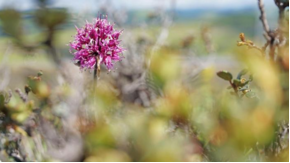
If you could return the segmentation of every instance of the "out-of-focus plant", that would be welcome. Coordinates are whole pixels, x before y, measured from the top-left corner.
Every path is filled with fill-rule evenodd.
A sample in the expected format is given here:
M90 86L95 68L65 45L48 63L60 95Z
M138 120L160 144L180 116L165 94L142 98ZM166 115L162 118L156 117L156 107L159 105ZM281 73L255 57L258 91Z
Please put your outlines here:
M35 39L31 41L27 38L27 34L25 32L24 25L24 21L22 20L23 14L19 11L12 8L5 8L0 11L0 18L3 31L11 37L12 37L14 43L20 48L29 52L44 48L47 49L48 53L53 59L58 66L60 64L60 60L59 55L54 45L56 28L65 23L68 17L67 11L64 9L60 9L48 8L47 5L49 2L49 0L37 0L39 8L31 13L31 16L35 19L33 19L39 30L43 31L43 40L39 39Z
M289 36L288 38L289 30L289 19L286 18L287 7L289 7L289 0L274 0L279 10L279 16L278 27L275 31L270 29L267 20L262 0L258 0L258 5L261 14L260 18L265 32L264 35L266 41L265 45L261 48L254 44L252 40L247 40L244 33L240 33L240 41L236 44L239 46L245 46L251 49L256 49L260 55L247 54L249 51L242 52L242 61L249 66L250 71L255 74L255 85L260 87L259 95L263 96L254 105L245 100L243 105L248 107L252 105L257 107L254 112L248 111L239 111L240 113L247 114L254 118L258 118L257 116L263 117L264 124L268 122L268 127L272 126L271 130L266 131L266 126L262 127L262 125L257 126L253 132L264 132L270 136L266 140L263 136L254 138L252 143L256 142L256 149L248 147L244 149L250 150L247 155L251 153L251 150L255 150L259 155L258 160L268 160L285 161L290 159L285 155L288 153L289 133L289 102L288 98L289 90L288 80L285 80L286 75L289 79L289 62L284 60L289 60ZM242 70L238 75L236 79L233 79L232 73L225 71L221 71L217 73L219 77L229 82L234 91L232 93L241 98L244 94L248 97L256 97L249 89L249 83L254 81L253 80L252 74L248 80L241 77L247 73L247 70ZM251 119L250 117L249 121L253 121L250 125L258 125L257 119ZM237 127L241 125L233 121L230 123L238 125L232 127ZM228 114L225 114L227 118L225 119L229 119ZM285 112L287 113L285 116L281 115ZM249 122L245 122L246 125ZM285 136L287 140L285 141Z
M51 111L50 97L50 88L45 82L41 80L42 72L39 72L36 76L32 76L28 77L28 82L23 91L20 89L16 89L15 92L17 94L12 94L12 92L1 92L0 97L1 125L1 146L2 160L19 161L36 161L40 156L42 160L49 158L45 156L44 157L43 153L29 153L29 148L26 148L27 145L31 146L35 146L34 149L43 145L37 144L37 140L41 143L45 144L45 140L41 139L36 139L39 134L40 123L45 119L56 125L59 124L59 120L57 116L53 115ZM31 100L29 99L29 95L35 98ZM7 157L7 155L11 157Z
M99 89L90 95L91 100L87 104L91 106L90 112L92 116L92 123L88 125L89 131L85 131L87 153L85 161L176 161L266 161L276 160L287 161L288 138L287 115L287 103L282 100L284 85L280 83L278 68L273 63L259 56L245 54L243 59L248 68L239 72L235 79L229 71L223 71L216 73L220 77L229 82L235 96L221 92L211 83L213 79L213 72L210 68L203 71L200 75L203 84L197 87L185 83L183 73L183 64L176 53L164 47L157 47L148 57L149 62L148 67L148 85L157 92L157 97L151 101L149 108L120 101L119 97L122 91L109 83L99 83ZM251 48L256 46L252 41L246 40L244 34L240 34L240 44ZM255 93L250 89L250 84L254 85ZM138 88L138 82L131 85ZM112 102L108 102L109 97L113 98ZM248 71L252 73L246 78ZM255 81L251 75L255 73ZM285 85L285 78L281 80ZM132 76L127 75L128 79ZM249 98L241 98L245 96Z
M114 66L118 67L117 71L103 77L92 90L90 84L72 80L66 81L61 85L54 88L50 87L42 79L42 73L29 77L23 93L21 89L17 89L16 96L9 92L0 94L1 124L1 160L16 161L36 161L57 160L64 161L68 160L79 161L274 161L288 161L289 129L288 124L289 102L287 98L289 74L285 57L287 53L287 45L278 46L270 41L264 50L258 50L264 55L255 55L248 49L239 48L242 52L241 62L245 64L247 68L239 72L235 79L232 74L235 70L217 72L218 76L229 83L229 87L235 97L217 85L214 66L206 68L198 74L199 84L187 81L189 74L195 68L185 65L178 52L167 47L163 44L168 34L168 23L164 25L151 51L151 43L143 49L151 55L142 56L138 44L129 38L121 43L127 43L128 52L126 58ZM91 68L97 71L102 62L110 69L112 57L119 61L119 55L109 51L117 47L119 31L113 38L111 26L105 23L104 29L106 33L100 33L90 24L78 30L76 41L72 43L73 48L77 51L75 55L80 66ZM57 23L45 17L49 10L40 11L37 21L40 25L49 29ZM241 34L239 44L250 48L258 46ZM275 57L268 59L266 54L272 51L275 47ZM75 94L68 103L65 99L68 94ZM251 98L256 96L250 89L254 89L259 98ZM249 73L255 75L255 80L251 75L244 77ZM107 38L96 39L100 35ZM69 112L70 116L66 116L65 111ZM278 4L280 9L285 5ZM12 32L18 29L8 29ZM81 84L88 88L84 90ZM145 58L150 61L147 65ZM282 35L287 41L287 36ZM58 20L64 20L61 16ZM98 53L104 49L104 53ZM72 74L76 76L74 69ZM74 87L69 87L75 83ZM245 96L250 98L241 98Z
M253 80L253 75L250 75L248 80L242 77L247 74L248 70L247 69L243 69L237 76L236 79L233 79L233 77L231 73L226 71L221 71L217 73L218 76L223 79L227 81L229 81L230 85L229 89L231 88L235 91L230 93L237 96L237 97L241 97L245 96L251 98L255 97L255 93L250 90L250 85L249 85Z
M187 48L191 46L190 45L194 42L195 38L193 35L188 35L190 36L186 36L183 40L182 43L181 42L183 48Z
M210 27L206 26L203 26L201 30L201 36L205 46L207 53L211 54L212 53L215 51L214 47L211 40L212 40L211 37L210 31Z

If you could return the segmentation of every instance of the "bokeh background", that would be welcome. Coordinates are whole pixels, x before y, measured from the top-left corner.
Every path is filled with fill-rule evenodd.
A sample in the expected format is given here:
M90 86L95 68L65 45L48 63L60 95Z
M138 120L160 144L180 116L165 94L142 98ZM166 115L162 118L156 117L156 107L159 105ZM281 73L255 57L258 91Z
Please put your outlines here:
M258 47L262 47L266 43L257 0L215 0L89 0L85 1L53 0L0 0L0 89L3 102L0 106L2 113L0 158L4 161L176 161L289 161L289 45L289 19L288 6L283 11L285 24L279 25L279 10L274 0L264 0L267 19L272 30L282 26L286 28L280 34L286 40L286 45L277 46L276 54L278 59L272 63L268 56L264 57L259 50L237 46L240 33L244 33L247 40L251 40ZM93 73L89 70L81 70L74 63L69 45L76 33L75 26L82 27L87 21L91 22L100 15L107 15L109 21L115 24L115 28L123 31L120 44L127 50L123 53L124 59L114 64L115 68L109 72L102 65L100 78L97 82L93 80ZM223 70L230 72L234 78L244 69L250 70L242 79L248 80L252 74L254 78L244 91L239 92L240 98L233 97L229 82L218 77L216 73ZM27 87L32 88L32 92L25 94ZM40 70L43 74L36 75Z

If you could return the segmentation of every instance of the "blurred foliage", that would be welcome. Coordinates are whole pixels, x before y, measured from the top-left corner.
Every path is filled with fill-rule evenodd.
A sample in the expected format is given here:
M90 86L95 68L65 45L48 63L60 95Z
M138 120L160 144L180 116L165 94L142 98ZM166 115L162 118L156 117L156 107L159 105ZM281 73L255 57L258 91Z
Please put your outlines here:
M13 92L7 88L0 93L0 157L1 161L62 161L80 155L75 161L190 161L289 161L289 30L285 22L289 21L289 16L285 15L279 35L285 39L287 44L276 46L275 59L270 58L268 54L271 49L267 46L263 47L246 38L245 34L241 33L237 43L239 47L235 53L238 60L243 66L237 74L233 69L221 70L215 67L204 68L198 75L200 84L186 80L195 67L191 65L185 70L186 66L181 58L185 52L191 51L198 39L195 35L181 36L180 31L191 29L180 26L170 27L174 35L169 42L174 42L176 47L165 45L152 52L153 41L146 35L156 35L158 29L154 27L138 39L136 43L129 38L128 51L135 54L134 48L145 46L145 61L133 66L133 59L128 56L119 64L124 66L106 76L106 73L96 82L85 78L84 83L78 82L74 85L74 78L78 72L73 69L73 76L69 76L65 73L73 68L55 70L48 76L46 71L27 77L27 82ZM17 46L29 52L38 49L46 49L53 57L58 66L62 65L59 60L56 47L64 35L69 35L72 31L56 36L56 29L68 20L69 16L66 10L46 7L50 1L38 0L38 9L32 12L33 21L42 32L42 38L34 42L28 42L23 28L22 13L13 9L5 9L0 12L1 25L3 29L13 40ZM209 37L209 27L204 27L201 31L203 52L213 53L212 42L217 41ZM151 92L156 97L148 99L149 105L124 100L122 91L127 88L130 96L147 97ZM51 149L58 154L65 153L65 145L71 145L67 149L77 152L72 154L67 154L64 159L52 154ZM154 23L161 18L154 13L147 16L149 22ZM144 77L147 82L136 86L136 80ZM235 42L222 38L228 46L234 46ZM58 84L50 84L50 80L58 80ZM137 73L131 73L133 69L142 71ZM83 143L79 149L75 143ZM58 74L64 75L65 82ZM78 135L79 140L71 138ZM126 82L122 88L124 77ZM234 23L241 21L236 18ZM214 31L216 26L210 26ZM43 66L41 61L38 68ZM137 87L136 91L130 87ZM117 77L115 81L111 76ZM225 28L224 33L229 33ZM149 65L144 64L149 60ZM127 70L122 75L122 70ZM77 111L71 108L77 107ZM18 82L15 76L14 81Z
M60 126L58 117L51 110L50 93L50 89L48 85L41 80L42 72L38 72L37 76L32 76L28 77L27 82L28 83L24 88L25 93L20 89L16 89L14 94L11 90L1 92L0 95L1 123L1 149L2 155L1 159L8 161L34 161L38 159L34 157L42 153L35 153L32 155L28 153L27 149L23 149L22 145L27 145L36 147L40 144L36 144L34 137L40 134L39 129L43 120L47 120L56 126ZM42 154L41 158L44 159L47 157ZM45 143L45 140L39 140L43 143ZM11 143L15 143L15 145L11 146ZM30 100L29 97L33 99L34 100ZM30 144L24 144L26 143L32 143ZM4 156L10 156L10 158ZM27 140L28 142L24 141Z
M5 32L14 38L15 38L15 41L20 41L23 33L23 31L21 31L22 26L21 21L21 14L17 11L13 9L3 9L0 14L0 18L2 22L3 25L2 28Z
M67 21L68 17L68 13L67 13L66 9L60 9L48 8L47 5L49 2L49 0L37 0L39 8L28 15L34 18L34 22L33 23L37 24L39 29L44 32L44 39L38 41L32 40L34 41L28 41L26 32L23 27L24 24L22 18L24 14L17 10L12 8L6 8L0 11L0 18L2 26L3 31L7 34L12 37L14 43L19 47L24 50L29 52L44 48L47 49L48 53L54 60L59 65L60 60L54 44L56 28Z
M226 71L221 71L217 73L218 76L223 79L230 82L230 87L228 87L228 89L233 88L234 92L231 92L232 95L236 95L237 97L241 97L245 96L249 98L253 98L256 97L254 92L253 92L249 89L250 85L249 85L253 80L253 76L252 74L250 75L248 80L244 78L241 77L246 74L247 74L248 70L247 69L243 69L245 70L240 71L236 78L237 79L233 79L233 78L232 74Z

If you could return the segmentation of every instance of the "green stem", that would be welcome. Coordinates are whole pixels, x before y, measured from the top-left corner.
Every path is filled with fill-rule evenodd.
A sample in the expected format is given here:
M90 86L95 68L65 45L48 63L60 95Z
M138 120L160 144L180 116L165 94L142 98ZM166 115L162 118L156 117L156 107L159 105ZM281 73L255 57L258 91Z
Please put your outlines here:
M98 76L98 58L96 54L96 62L94 67L93 78L94 78L93 85L93 91L95 92L97 84Z

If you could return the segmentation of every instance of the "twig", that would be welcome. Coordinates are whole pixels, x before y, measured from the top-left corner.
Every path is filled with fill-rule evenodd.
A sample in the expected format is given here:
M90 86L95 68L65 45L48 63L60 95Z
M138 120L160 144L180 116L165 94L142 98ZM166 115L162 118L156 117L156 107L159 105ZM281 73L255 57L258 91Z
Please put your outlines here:
M22 100L24 102L28 101L27 100L27 98L26 94L23 93L20 89L16 89L15 91L19 96Z
M258 0L258 4L261 15L260 14L260 19L263 25L264 30L267 34L268 36L270 29L266 18L266 14L264 8L263 0Z
M265 53L266 50L269 45L269 42L266 42L262 48L262 51Z
M264 52L263 47L262 49L253 44L254 45L248 44L244 44L250 49L255 49L259 51L263 54Z
M269 53L270 59L274 61L275 57L276 46L275 45L275 40L277 36L276 32L271 30L270 29L266 18L266 14L264 8L263 0L258 0L258 4L261 15L260 14L260 19L262 23L265 33L264 35L268 43L265 45L268 45L264 47L267 47L269 45L270 50ZM275 1L276 3L276 0Z

